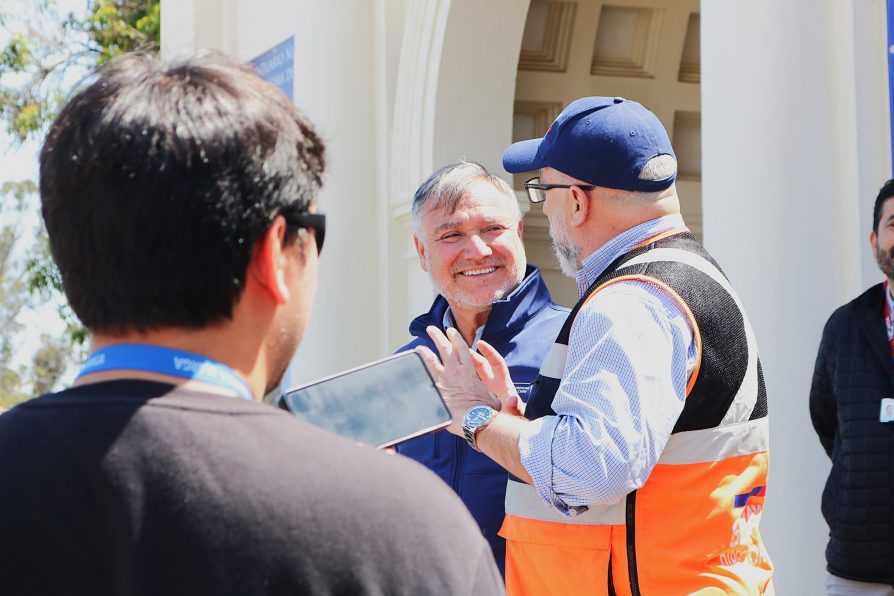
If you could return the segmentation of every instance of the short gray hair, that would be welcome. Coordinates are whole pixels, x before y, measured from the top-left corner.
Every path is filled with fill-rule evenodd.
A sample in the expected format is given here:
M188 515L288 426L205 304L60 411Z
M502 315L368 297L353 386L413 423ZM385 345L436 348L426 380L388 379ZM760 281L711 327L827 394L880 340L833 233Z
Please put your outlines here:
M412 206L413 231L418 232L423 209L426 205L430 209L443 208L449 213L453 213L467 193L471 184L476 181L484 180L506 195L518 220L522 220L522 214L512 188L505 180L487 170L484 166L476 162L463 160L442 167L431 174L416 190Z

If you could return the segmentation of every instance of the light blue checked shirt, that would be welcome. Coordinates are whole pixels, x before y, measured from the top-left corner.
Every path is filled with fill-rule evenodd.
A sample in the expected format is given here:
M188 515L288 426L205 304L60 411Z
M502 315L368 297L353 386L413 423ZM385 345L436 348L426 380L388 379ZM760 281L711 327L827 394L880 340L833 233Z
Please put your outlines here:
M685 313L669 293L652 283L626 280L605 287L580 310L571 329L567 361L560 386L551 406L557 415L544 417L527 425L519 440L521 462L534 481L535 488L542 499L564 515L585 512L588 506L614 504L644 484L657 462L682 411L688 379L698 360L694 332ZM584 260L577 276L578 292L581 296L612 262L645 240L670 229L686 227L680 215L670 215L641 224L618 235Z

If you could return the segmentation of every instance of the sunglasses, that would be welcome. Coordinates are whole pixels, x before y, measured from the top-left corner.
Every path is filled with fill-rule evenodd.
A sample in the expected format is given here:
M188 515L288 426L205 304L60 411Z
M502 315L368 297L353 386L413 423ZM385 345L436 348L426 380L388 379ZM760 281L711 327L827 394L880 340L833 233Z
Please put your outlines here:
M325 236L326 222L325 214L319 213L306 213L302 214L292 215L287 216L287 223L291 226L300 228L311 229L314 231L314 237L316 244L318 255L321 253Z

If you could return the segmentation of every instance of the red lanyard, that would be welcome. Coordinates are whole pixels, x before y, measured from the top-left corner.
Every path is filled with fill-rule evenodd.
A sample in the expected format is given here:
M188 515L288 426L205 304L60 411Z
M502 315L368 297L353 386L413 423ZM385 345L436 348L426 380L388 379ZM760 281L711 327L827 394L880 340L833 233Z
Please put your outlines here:
M886 280L883 285L885 295L884 310L885 322L892 358L894 358L894 320L892 320L892 315L891 302L892 300L889 289L888 281Z

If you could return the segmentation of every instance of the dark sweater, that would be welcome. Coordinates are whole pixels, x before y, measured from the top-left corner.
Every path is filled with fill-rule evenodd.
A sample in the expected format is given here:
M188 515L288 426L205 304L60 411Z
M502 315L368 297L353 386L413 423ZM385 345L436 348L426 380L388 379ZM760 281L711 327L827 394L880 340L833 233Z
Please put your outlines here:
M894 584L894 423L880 423L881 398L894 397L894 379L891 355L884 324L884 288L880 283L834 312L825 326L816 363L810 397L810 410L813 424L822 444L832 461L832 469L822 495L822 511L830 529L830 538L826 551L828 570L835 575L854 580Z
M498 594L503 589L488 547L462 503L431 473L413 462L350 443L260 403L187 391L164 384L141 381L115 381L82 386L27 402L0 416L0 586L2 594L84 594L207 595L242 594Z

